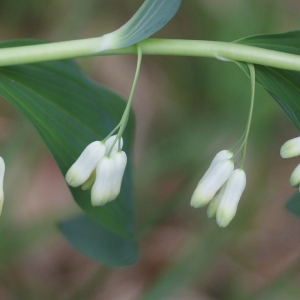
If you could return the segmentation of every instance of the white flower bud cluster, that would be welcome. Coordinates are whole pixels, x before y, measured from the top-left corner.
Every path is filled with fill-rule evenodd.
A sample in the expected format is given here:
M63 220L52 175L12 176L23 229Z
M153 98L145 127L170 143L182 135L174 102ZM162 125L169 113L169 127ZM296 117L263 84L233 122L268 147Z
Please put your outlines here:
M215 156L206 172L198 184L193 194L190 205L196 208L202 207L209 203L207 213L209 218L213 218L216 217L217 222L220 227L224 227L228 225L235 216L238 204L246 185L246 177L245 172L241 169L234 170L234 164L232 160L233 154L231 151L226 150L222 150Z
M113 146L116 138L116 134L107 139L105 143L100 141L93 142L86 147L78 158L68 171L65 177L68 184L73 187L77 187L81 185L83 189L87 189L92 188L91 193L91 199L92 205L97 206L106 204L106 203L115 199L119 195L123 176L127 162L127 157L125 152L117 150L123 146L123 142L122 138L116 141L115 145Z
M300 155L300 137L299 137L289 140L283 144L280 150L280 154L282 158L288 158L295 157ZM294 170L291 175L290 179L290 183L292 187L299 187L300 185L300 163Z

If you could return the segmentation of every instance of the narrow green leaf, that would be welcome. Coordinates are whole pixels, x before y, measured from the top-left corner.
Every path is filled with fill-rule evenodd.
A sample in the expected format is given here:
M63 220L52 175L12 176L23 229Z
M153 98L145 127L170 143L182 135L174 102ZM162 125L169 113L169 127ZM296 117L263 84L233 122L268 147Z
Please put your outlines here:
M234 42L267 49L269 49L288 53L295 54L300 54L300 31L294 31L278 34L265 34L255 35L243 38Z
M299 72L283 70L256 65L255 68L256 68L257 80L269 93L278 104L295 126L300 130L300 74Z
M103 139L114 128L121 118L125 105L124 101L114 93L100 86L85 76L77 65L72 60L67 60L6 67L0 67L0 94L13 105L32 122L49 149L64 176L68 169L78 157L86 146L93 141ZM133 122L131 118L124 136L124 149L128 156L129 163L126 169L120 195L117 199L101 207L92 207L90 197L90 191L84 191L80 188L70 188L73 196L78 205L93 219L111 232L112 236L118 236L134 242L134 218L131 188L130 167L130 148L132 140ZM13 41L0 43L0 47L8 47L21 46L42 43L39 41Z
M121 27L115 31L110 33L103 36L103 42L101 46L101 51L126 47L134 44L138 42L147 38L162 28L175 14L179 8L181 0L146 0L139 9L133 16L130 20Z
M257 82L265 88L279 105L296 127L300 130L300 72L284 70L260 65L255 65ZM258 35L248 37L235 42L273 50L300 55L300 31L295 31L282 34ZM246 66L239 63L240 66L248 73Z
M67 239L72 246L84 254L95 260L102 262L111 266L127 266L135 263L138 257L138 248L136 243L120 237L112 233L98 223L86 216L82 216L61 222L59 226L66 239Z

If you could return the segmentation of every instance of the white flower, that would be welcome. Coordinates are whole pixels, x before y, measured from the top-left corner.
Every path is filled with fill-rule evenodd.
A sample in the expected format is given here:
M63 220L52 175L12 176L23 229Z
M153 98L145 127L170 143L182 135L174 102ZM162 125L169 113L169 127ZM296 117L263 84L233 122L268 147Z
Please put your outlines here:
M115 144L112 149L111 154L117 151L119 147L119 142L122 149L123 145L123 139L115 141L117 136L113 135L104 142L96 141L91 143L84 149L82 153L76 161L71 167L68 171L66 175L66 180L68 184L74 187L82 186L83 190L91 188L95 180L95 170L98 164L104 156L108 154L114 142Z
M5 169L5 165L4 161L2 157L0 157L0 214L1 216L4 199L4 196L3 185Z
M112 154L112 159L114 160L115 164L115 174L114 176L112 185L113 187L112 193L110 201L113 200L119 195L121 187L122 180L127 162L127 157L125 152L121 151L118 151Z
M219 152L218 152L214 158L213 159L209 167L198 184L204 180L208 175L214 166L219 162L223 160L228 160L232 158L233 154L231 151L227 150L223 150Z
M88 145L66 174L66 180L68 184L74 187L81 185L83 190L86 190L92 188L91 195L91 201L93 206L103 205L108 202L114 200L119 195L123 176L127 162L127 157L125 152L117 150L123 146L123 138L116 140L116 134L107 139L105 143L104 142L96 141Z
M283 144L280 150L280 154L282 158L287 158L294 157L300 155L300 137L298 137L288 141Z
M96 179L91 191L91 201L93 206L97 206L106 204L107 202L111 200L113 188L113 180L115 173L115 163L113 159L111 157L105 156L99 163L97 166L96 171Z
M77 187L84 183L90 176L91 174L105 154L106 148L104 143L99 141L95 141L88 145L83 151L79 157L71 167L68 171L65 178L68 184L74 187Z
M226 227L231 221L234 218L240 198L245 188L246 184L246 176L244 170L240 169L235 169L232 174L228 180L223 196L217 210L216 216L217 222L220 227Z
M193 194L191 201L191 206L196 208L201 207L205 205L214 197L216 193L227 180L232 173L234 169L234 165L232 161L224 159L220 161L214 165L204 179L200 181L196 189Z
M292 173L290 179L290 184L294 187L299 187L300 185L300 164L299 164Z
M110 201L114 200L120 193L121 184L127 161L127 157L124 151L117 151L110 157L105 156L100 162L97 167L96 172L96 179L94 184L92 188L91 195L92 205L96 206L105 204Z

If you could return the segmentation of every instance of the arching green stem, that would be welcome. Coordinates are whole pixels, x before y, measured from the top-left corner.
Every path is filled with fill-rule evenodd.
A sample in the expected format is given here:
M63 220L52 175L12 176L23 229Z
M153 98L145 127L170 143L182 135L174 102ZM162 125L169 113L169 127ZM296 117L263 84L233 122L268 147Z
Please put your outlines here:
M250 70L251 88L251 98L250 107L246 129L244 142L242 143L241 147L243 147L242 159L240 168L243 169L246 152L248 137L251 125L251 123L253 112L254 103L255 93L255 68L253 64L248 64L249 72Z
M110 149L108 153L109 156L116 142L119 141L119 151L121 147L120 140L125 129L129 118L130 109L135 89L139 74L142 58L142 50L139 44L139 42L136 46L138 55L137 62L136 70L131 90L128 100L127 104L120 122L118 126L119 126L119 130L115 140Z
M220 58L252 64L256 64L290 70L300 71L300 56L273 50L264 49L260 48L236 43L208 41L187 40L173 39L147 39L139 42L143 55L159 55L190 56ZM96 56L134 54L138 54L138 50L135 45L124 48L104 51L99 50L103 40L103 37L94 38L70 41L63 42L49 43L27 46L4 48L0 49L0 66L5 66L55 60L81 57L88 56Z

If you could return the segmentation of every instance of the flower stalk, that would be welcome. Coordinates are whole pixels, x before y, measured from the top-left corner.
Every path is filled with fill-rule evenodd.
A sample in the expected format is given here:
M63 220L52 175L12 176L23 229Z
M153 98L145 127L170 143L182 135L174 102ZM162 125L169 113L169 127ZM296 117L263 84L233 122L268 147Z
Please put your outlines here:
M255 69L253 65L254 64L248 64L249 72L250 70L251 89L251 95L250 108L247 122L246 129L244 136L244 141L242 145L243 149L242 157L241 168L243 169L245 157L246 155L246 151L248 138L251 125L252 118L254 105L255 93Z
M216 218L217 224L221 227L225 227L231 222L235 215L239 201L246 185L246 175L243 169L246 152L247 143L250 130L253 112L255 91L255 69L252 64L248 64L251 82L251 100L248 118L245 130L238 142L229 150L222 150L215 156L206 172L198 184L191 198L191 206L198 208L204 206L209 203L207 211L207 216L210 218ZM295 182L300 182L299 175L300 172L295 172ZM237 166L239 163L239 168L234 170L234 161ZM239 146L238 151L237 149L233 155L233 150Z
M66 180L70 186L75 187L81 186L83 190L91 189L91 202L93 206L101 206L115 199L120 194L121 185L127 162L127 157L125 152L121 151L123 146L123 140L122 136L127 124L129 117L130 109L140 69L142 58L142 52L139 44L137 44L138 54L137 65L132 87L127 104L121 119L117 126L112 130L104 140L100 141L95 141L89 144L70 168L65 176ZM117 134L113 135L118 130Z

